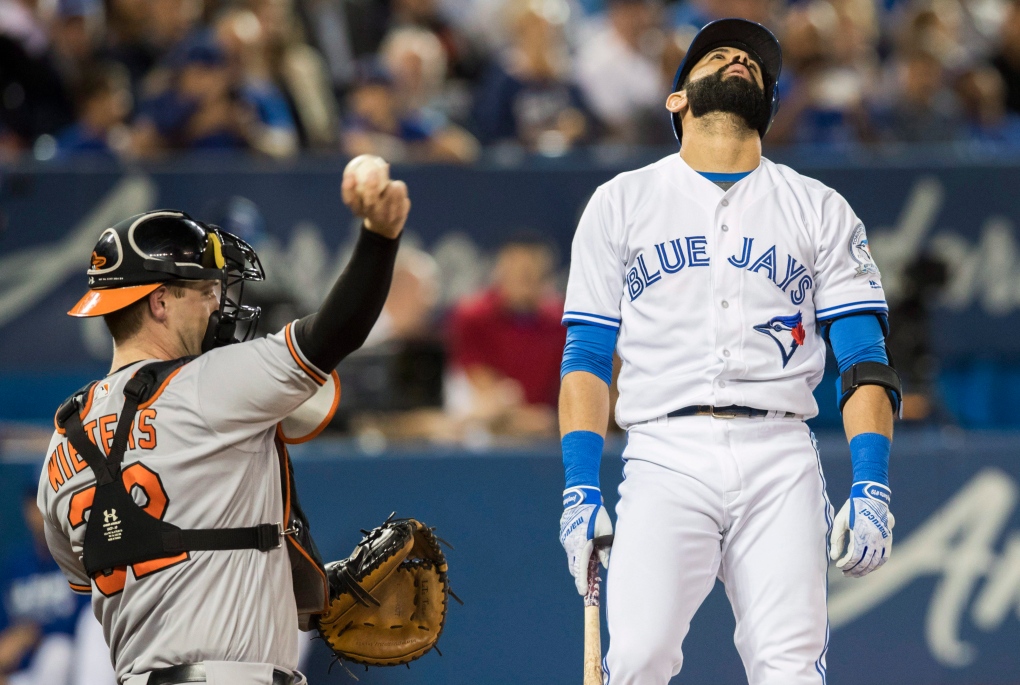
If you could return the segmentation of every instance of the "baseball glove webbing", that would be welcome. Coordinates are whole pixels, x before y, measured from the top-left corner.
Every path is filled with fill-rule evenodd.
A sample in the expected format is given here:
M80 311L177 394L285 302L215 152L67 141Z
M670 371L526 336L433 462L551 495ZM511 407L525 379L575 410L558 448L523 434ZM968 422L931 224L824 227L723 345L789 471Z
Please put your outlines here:
M341 662L348 661L365 665L387 666L408 664L435 647L445 623L448 595L461 602L449 589L448 564L439 543L447 544L435 535L433 529L414 519L395 519L392 514L383 524L370 531L361 531L365 536L348 559L326 564L326 570L330 586L330 607L319 619L319 634Z

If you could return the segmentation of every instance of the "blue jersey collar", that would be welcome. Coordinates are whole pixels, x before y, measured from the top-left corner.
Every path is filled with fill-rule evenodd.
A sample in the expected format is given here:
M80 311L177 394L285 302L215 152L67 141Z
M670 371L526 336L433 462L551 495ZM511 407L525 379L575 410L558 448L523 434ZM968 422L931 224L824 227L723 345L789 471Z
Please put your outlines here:
M751 171L746 172L728 173L704 172L698 171L697 173L701 175L713 183L726 182L734 183L741 180L749 175Z

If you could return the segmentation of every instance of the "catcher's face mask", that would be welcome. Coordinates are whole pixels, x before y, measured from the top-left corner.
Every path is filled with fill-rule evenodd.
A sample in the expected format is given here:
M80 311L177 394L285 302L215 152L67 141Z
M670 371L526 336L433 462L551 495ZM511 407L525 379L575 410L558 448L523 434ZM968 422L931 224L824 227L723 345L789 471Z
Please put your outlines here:
M206 250L212 250L212 256L223 275L221 285L221 299L219 309L211 315L202 346L202 352L225 345L251 339L254 335L261 312L260 307L241 305L245 281L264 281L264 271L255 250L243 240L215 226L208 226L209 245ZM239 338L237 332L239 325L244 329Z

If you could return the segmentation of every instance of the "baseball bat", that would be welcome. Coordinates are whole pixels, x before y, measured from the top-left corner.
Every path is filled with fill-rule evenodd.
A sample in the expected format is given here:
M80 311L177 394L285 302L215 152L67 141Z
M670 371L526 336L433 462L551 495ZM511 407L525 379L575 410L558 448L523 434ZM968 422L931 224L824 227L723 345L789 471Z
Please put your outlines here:
M596 539L596 543L590 558L587 573L588 589L584 597L584 674L583 685L602 685L603 681L600 616L600 589L601 581L599 569L600 564L598 551L599 547L608 546L612 540L611 535L604 538Z

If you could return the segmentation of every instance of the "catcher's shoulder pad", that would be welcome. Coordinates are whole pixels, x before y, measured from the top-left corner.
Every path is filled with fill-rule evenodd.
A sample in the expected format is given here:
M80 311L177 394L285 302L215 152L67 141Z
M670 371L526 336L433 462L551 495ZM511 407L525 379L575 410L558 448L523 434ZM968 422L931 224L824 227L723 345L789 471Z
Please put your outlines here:
M428 652L437 642L445 622L449 589L445 556L432 529L416 519L391 519L367 533L349 558L326 565L331 597L329 609L319 619L320 634L340 659L368 665L395 665L408 663Z

